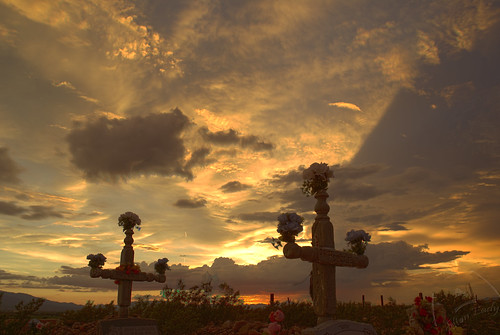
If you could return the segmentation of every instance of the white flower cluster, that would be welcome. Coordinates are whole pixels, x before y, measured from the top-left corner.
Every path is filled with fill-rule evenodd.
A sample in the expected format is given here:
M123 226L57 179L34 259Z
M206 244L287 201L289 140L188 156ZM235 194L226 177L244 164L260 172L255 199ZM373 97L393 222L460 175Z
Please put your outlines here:
M346 241L350 242L354 242L363 241L368 242L371 240L371 236L363 230L359 230L355 231L356 230L351 230L351 231L347 233L345 240Z
M127 212L125 213L120 215L118 219L118 225L124 227L124 230L133 228L133 227L137 225L138 227L141 223L141 220L138 215L132 212Z
M331 179L333 176L333 171L331 171L326 163L312 163L311 166L303 171L303 176L304 180L313 180L317 178L315 177L319 177L322 181L328 181L330 177Z
M282 213L278 218L279 222L277 232L281 234L290 233L296 235L304 230L303 229L302 223L304 220L303 218L295 213Z

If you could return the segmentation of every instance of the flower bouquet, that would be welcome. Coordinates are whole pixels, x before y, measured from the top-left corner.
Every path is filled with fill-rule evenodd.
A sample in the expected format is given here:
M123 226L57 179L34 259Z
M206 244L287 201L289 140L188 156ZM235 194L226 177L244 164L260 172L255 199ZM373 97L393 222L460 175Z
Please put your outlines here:
M89 266L92 268L101 268L103 267L107 258L101 253L96 254L98 255L91 254L87 255L87 258L89 261L88 267Z
M120 215L118 219L118 225L123 227L123 231L125 231L129 229L133 229L136 225L138 230L140 230L141 219L140 219L138 215L132 212L127 212L125 213Z
M346 240L350 249L344 251L353 253L359 255L363 255L366 249L367 243L371 240L371 236L363 230L352 230L346 234L345 242Z
M303 176L304 180L303 184L301 188L303 193L307 196L315 195L318 191L327 189L330 178L333 178L333 171L331 171L326 163L312 163L311 166L303 171Z
M166 258L161 258L163 259L158 259L158 261L156 262L154 267L156 272L161 275L161 274L165 274L166 270L170 270L170 268L167 263L169 260Z
M281 234L279 240L286 242L294 242L296 237L299 233L303 231L302 221L303 223L304 219L300 216L295 213L282 213L278 218L277 232Z
M137 274L141 272L139 265L135 264L133 265L121 265L115 268L116 271L120 271L123 272L127 275L132 273ZM120 282L119 280L115 280L114 282L115 284L119 284Z
M269 316L270 324L268 325L267 332L264 332L272 335L277 335L281 332L282 327L280 323L283 322L285 317L283 312L281 310L278 310L271 312Z
M452 335L451 329L452 325L450 320L446 318L446 311L442 305L438 303L435 303L432 297L428 297L422 298L419 296L415 298L413 306L407 310L409 318L409 326L410 334L421 335Z

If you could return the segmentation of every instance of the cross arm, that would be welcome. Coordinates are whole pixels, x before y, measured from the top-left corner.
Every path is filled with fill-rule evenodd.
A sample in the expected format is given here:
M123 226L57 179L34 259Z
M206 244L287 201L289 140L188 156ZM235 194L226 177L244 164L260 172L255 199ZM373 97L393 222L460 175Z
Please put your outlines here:
M346 252L335 250L331 248L313 247L308 246L302 247L294 242L285 244L283 251L285 257L291 259L299 258L305 261L336 266L366 268L368 265L368 257L364 255L358 255Z
M104 279L124 280L135 281L146 281L150 282L154 281L162 283L166 282L166 276L163 274L156 274L143 272L133 273L128 274L122 271L106 269L96 268L92 268L90 271L90 275L92 278L96 278L100 277Z

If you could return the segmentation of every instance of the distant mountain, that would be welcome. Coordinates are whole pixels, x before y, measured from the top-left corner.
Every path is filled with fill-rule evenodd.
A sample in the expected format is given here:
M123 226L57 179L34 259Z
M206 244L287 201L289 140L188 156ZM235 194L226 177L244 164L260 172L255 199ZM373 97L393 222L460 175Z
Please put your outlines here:
M0 305L0 311L14 311L17 304L21 301L23 301L25 305L34 299L38 298L31 295L22 293L15 293L0 291L3 294ZM84 306L71 303L63 303L47 300L46 300L38 311L39 312L62 312L68 310L77 310L82 308Z

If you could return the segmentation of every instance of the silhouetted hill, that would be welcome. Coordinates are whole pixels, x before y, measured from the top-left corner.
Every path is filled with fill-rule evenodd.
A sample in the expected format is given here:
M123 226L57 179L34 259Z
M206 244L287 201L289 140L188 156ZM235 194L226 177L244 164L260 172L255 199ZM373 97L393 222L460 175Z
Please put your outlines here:
M22 293L15 293L0 291L3 295L0 306L0 311L14 311L17 304L21 301L23 301L25 305L33 300L31 299L38 298L31 295ZM62 312L68 310L76 310L81 308L84 306L71 303L63 303L47 300L46 300L38 311L39 312Z

